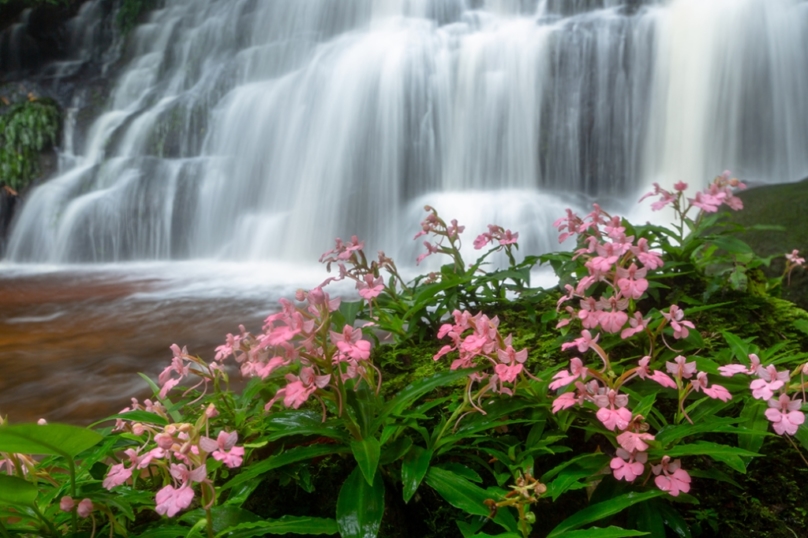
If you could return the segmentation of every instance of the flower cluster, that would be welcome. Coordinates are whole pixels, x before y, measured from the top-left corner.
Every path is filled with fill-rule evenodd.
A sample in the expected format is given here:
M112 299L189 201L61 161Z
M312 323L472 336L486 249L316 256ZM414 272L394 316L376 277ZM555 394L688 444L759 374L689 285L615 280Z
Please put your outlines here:
M281 311L267 317L261 334L253 335L243 330L240 335L227 335L227 342L217 349L216 359L222 361L231 355L238 364L244 376L264 378L284 370L285 386L277 391L265 406L268 411L279 400L288 408L299 409L311 396L320 401L324 415L327 410L323 398L336 400L341 415L342 409L342 386L349 379L364 379L371 387L381 382L381 374L370 361L371 343L363 338L362 330L346 324L340 333L331 329L331 314L339 308L340 298L333 299L319 286L307 292L299 290L295 298L303 305L299 306L281 298Z
M736 211L743 209L742 199L734 195L734 189L745 189L746 185L736 178L732 178L730 171L724 171L721 175L717 176L707 188L699 192L692 198L687 198L687 204L685 204L684 193L688 187L687 183L679 182L674 185L674 192L669 191L654 183L654 190L642 196L640 201L653 196L659 196L658 200L652 203L651 208L656 211L671 204L683 220L692 207L706 213L715 213L722 204L727 206Z
M103 482L103 487L111 490L135 478L141 472L148 476L163 475L166 484L155 495L156 512L171 517L190 506L195 497L194 483L202 487L203 508L210 508L215 502L215 489L208 475L207 460L210 455L231 469L241 466L245 452L243 447L237 446L238 432L220 431L216 440L205 435L210 428L209 420L219 414L212 404L203 410L197 423L172 423L162 426L156 424L158 418L169 422L169 416L162 404L146 400L143 405L133 398L131 406L121 411L125 413L133 410L144 411L155 414L155 423L121 420L116 427L138 437L147 436L142 445L126 449L123 461L111 466ZM73 501L62 499L63 509ZM78 508L81 516L82 503Z
M774 364L763 366L757 354L749 354L750 365L731 364L719 368L720 373L728 378L738 374L743 374L758 377L749 384L753 398L765 401L769 404L764 416L770 421L775 432L780 435L795 435L799 426L805 422L805 415L801 410L805 400L804 390L805 384L805 377L808 373L808 364L802 365L793 372L786 370L778 370ZM800 384L795 386L790 385L791 377L800 375Z
M456 309L453 313L453 322L444 324L440 328L437 335L439 339L450 337L452 343L443 346L432 358L436 361L449 353L457 352L459 357L452 362L450 369L473 368L478 370L471 373L467 389L468 402L477 410L484 413L479 402L484 394L490 391L509 395L513 394L512 386L521 375L531 376L523 367L528 355L527 349L516 351L512 345L512 336L502 337L498 330L499 320L496 316L490 318L481 312L473 316L467 311L461 312ZM472 386L476 383L481 383L488 382L478 394L475 402L471 395Z

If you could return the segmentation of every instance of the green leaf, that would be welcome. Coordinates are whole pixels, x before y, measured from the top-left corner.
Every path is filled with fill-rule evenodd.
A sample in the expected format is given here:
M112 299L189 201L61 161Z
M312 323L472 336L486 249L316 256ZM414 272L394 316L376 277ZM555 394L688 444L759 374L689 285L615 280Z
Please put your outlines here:
M383 450L379 461L381 465L386 465L392 463L405 456L409 451L413 445L413 440L409 437L401 437L383 446Z
M551 531L546 538L566 537L568 532L588 524L618 513L625 509L638 503L646 501L666 494L658 489L644 492L630 492L626 494L615 497L607 501L591 505L584 509L577 512L572 516L564 520ZM595 536L589 534L583 535L580 536ZM585 532L590 532L589 528Z
M638 536L644 536L648 534L643 531L623 529L615 526L605 527L606 528L593 527L583 530L578 530L565 532L561 538L620 538Z
M176 526L161 526L156 528L148 530L138 534L138 538L171 538L184 537L188 531L188 527Z
M768 432L769 422L765 415L767 406L764 401L748 398L740 415L742 420L741 425L751 432L755 432L755 434L745 433L738 433L738 446L743 449L753 452L758 452L761 448L763 444L765 436L759 434Z
M344 316L345 324L353 326L357 316L364 306L364 301L342 301L339 307L339 311Z
M384 511L384 484L380 473L377 473L371 485L367 483L360 469L356 467L343 484L340 490L337 502L337 523L341 538L375 538L379 530Z
M63 424L48 424L44 425L32 424L18 424L0 427L0 452L12 452L28 454L37 454L60 455L72 458L102 441L104 437L100 434L86 428Z
M738 433L739 429L734 424L738 422L738 418L726 418L710 417L709 421L692 424L670 425L663 428L657 433L655 437L657 441L664 445L673 443L685 437L699 433Z
M380 456L380 445L378 440L374 437L368 437L360 441L352 441L350 444L353 454L365 478L369 485L373 485L376 472Z
M800 425L795 435L794 436L807 451L808 449L808 427L805 422L804 424Z
M325 444L316 444L316 445L296 447L284 452L270 457L248 466L239 474L221 487L222 490L229 489L248 481L255 477L262 475L274 469L297 462L335 454L343 454L349 452L349 448L343 445Z
M431 450L426 450L418 445L413 445L403 460L401 470L401 476L403 488L403 499L407 504L418 488L427 472L433 454Z
M330 535L337 534L339 530L336 521L332 519L311 517L284 516L278 519L244 523L228 528L216 535L219 538L250 538L270 534L283 535L281 534Z
M0 474L0 504L24 505L27 506L33 505L38 494L38 490L35 485L27 481L17 477Z
M630 507L627 511L627 521L629 525L641 531L647 532L650 538L666 538L665 525L657 510L659 505L658 498L647 502L640 503Z
M211 511L212 518L211 519L214 532L218 533L243 523L251 523L263 520L259 516L247 510L231 505L212 506ZM206 513L202 508L185 513L180 517L180 521L193 524L206 519Z
M708 456L717 461L721 461L740 473L746 473L746 464L742 458L760 456L760 454L746 450L725 445L709 442L699 441L689 444L678 445L667 450L655 450L649 451L649 459L657 459L667 455L672 458L683 456L698 455L703 455Z
M334 421L323 422L321 414L313 411L305 410L290 410L273 413L265 422L266 430L272 432L264 438L270 441L296 435L312 435L326 437L339 440L345 440L345 435Z
M732 333L728 331L720 331L735 356L742 364L749 365L749 345L748 343Z
M465 378L475 370L467 369L441 372L430 377L415 382L409 385L402 390L384 406L371 429L375 430L388 416L400 414L419 398L424 395L441 386L450 384Z
M431 467L426 476L426 482L432 488L451 505L472 515L489 516L490 511L485 502L493 497L490 493L462 477L444 469ZM503 509L498 511L493 520L508 531L513 532L518 532L517 524L510 510Z

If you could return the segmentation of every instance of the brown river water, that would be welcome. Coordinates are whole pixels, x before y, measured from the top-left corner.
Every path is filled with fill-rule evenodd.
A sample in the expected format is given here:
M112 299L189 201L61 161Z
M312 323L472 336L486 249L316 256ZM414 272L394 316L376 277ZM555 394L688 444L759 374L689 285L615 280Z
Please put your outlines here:
M136 374L140 371L154 378L171 360L170 344L187 345L189 352L210 360L228 332L236 332L239 323L257 331L266 315L276 309L278 297L291 297L298 286L313 286L327 276L322 267L300 269L286 266L205 264L182 262L138 266L80 267L33 267L0 265L0 415L14 423L44 419L85 425L119 411L129 403L130 396L149 397L148 385Z

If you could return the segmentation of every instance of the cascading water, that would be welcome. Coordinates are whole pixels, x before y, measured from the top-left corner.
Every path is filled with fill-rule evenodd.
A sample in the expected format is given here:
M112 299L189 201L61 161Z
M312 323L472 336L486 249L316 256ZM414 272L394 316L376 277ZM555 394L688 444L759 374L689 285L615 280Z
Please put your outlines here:
M759 182L791 181L808 176L807 56L808 9L803 1L789 0L165 0L165 6L132 32L105 111L91 126L81 147L63 149L71 155L60 174L31 193L14 229L7 257L13 261L84 262L198 258L245 259L312 259L329 246L331 237L356 233L378 247L407 244L417 223L413 209L430 202L448 217L463 211L473 232L493 220L520 230L530 252L553 248L550 224L566 205L592 196L633 203L637 192L652 181L702 183L728 166L744 179Z

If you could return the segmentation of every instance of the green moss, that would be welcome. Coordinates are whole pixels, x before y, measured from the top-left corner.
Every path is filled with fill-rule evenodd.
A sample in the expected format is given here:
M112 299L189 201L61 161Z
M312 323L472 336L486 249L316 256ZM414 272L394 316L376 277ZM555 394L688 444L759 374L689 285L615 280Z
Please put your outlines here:
M142 15L158 7L159 0L124 0L121 5L116 17L116 21L123 32L127 33L137 25Z
M11 105L0 117L0 184L5 184L16 190L24 189L39 173L39 153L56 143L59 130L61 116L57 104L48 98Z

